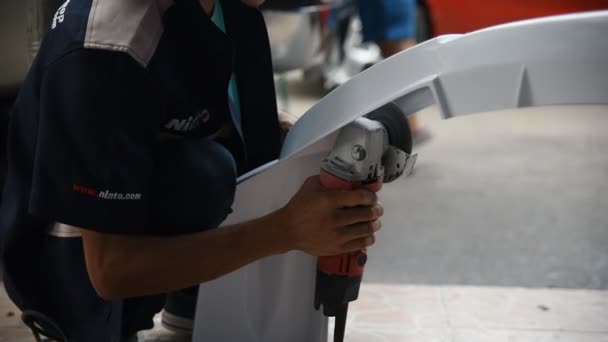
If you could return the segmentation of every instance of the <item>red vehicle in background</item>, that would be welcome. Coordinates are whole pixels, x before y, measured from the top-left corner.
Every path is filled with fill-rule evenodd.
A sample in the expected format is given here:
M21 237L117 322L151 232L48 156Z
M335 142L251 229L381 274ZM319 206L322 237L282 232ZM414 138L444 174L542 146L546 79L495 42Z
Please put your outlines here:
M466 33L487 27L520 20L562 14L578 12L608 9L608 0L419 0L418 27L419 33L418 38L422 40L445 34L456 33Z

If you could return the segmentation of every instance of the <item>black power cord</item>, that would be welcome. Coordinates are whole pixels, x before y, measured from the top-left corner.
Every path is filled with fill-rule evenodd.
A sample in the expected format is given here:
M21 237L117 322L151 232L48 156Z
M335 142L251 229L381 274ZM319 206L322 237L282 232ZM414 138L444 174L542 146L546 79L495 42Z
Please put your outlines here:
M335 318L334 335L333 342L343 342L344 340L346 323L348 310L348 303L339 307L336 313Z

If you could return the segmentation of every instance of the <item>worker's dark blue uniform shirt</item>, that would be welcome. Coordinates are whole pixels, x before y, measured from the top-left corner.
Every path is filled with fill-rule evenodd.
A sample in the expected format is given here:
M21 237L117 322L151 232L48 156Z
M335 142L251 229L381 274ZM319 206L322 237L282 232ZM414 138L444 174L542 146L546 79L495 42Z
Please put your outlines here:
M279 156L279 131L267 33L260 13L236 0L222 0L227 32L221 32L203 11L197 0L160 0L138 1L110 0L67 0L55 14L39 53L26 79L11 115L8 142L9 167L0 215L0 230L4 244L3 259L6 283L11 297L20 308L42 310L52 316L72 312L71 317L86 316L92 318L74 323L75 341L88 334L88 341L108 341L116 339L114 326L120 319L120 305L104 301L96 295L86 275L80 239L62 239L49 245L48 229L56 222L107 233L162 235L189 232L193 228L176 222L171 227L155 224L159 193L158 169L167 168L167 162L157 159L164 139L206 139L227 126L234 133L222 142L232 152L242 173ZM227 88L233 71L238 81L240 106L229 106ZM233 181L222 179L235 173L210 166L206 181L217 184ZM213 202L215 193L189 194L203 205ZM165 179L165 189L172 181Z

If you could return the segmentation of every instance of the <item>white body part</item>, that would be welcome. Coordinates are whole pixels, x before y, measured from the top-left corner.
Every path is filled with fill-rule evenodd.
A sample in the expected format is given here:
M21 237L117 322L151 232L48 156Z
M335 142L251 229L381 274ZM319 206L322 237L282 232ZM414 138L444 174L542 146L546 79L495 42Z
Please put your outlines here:
M386 103L394 102L406 113L413 113L436 102L445 118L468 114L531 106L577 104L608 104L608 12L595 12L587 14L568 15L503 25L464 35L454 35L439 37L394 56L369 69L326 96L299 120L288 135L279 160L268 164L242 177L238 186L232 215L227 219L226 224L244 221L261 216L284 206L307 176L318 174L321 161L328 156L340 128ZM200 288L193 341L270 342L327 342L327 319L313 309L315 274L315 259L303 253L292 252L261 260L217 280L202 284Z

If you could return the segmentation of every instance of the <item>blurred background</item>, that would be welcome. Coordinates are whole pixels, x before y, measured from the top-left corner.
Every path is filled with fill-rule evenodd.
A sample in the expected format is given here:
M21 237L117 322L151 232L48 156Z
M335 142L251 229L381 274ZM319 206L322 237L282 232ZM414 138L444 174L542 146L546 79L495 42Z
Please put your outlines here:
M366 287L388 291L386 286L468 286L479 288L573 289L595 291L587 302L568 302L564 312L593 308L591 315L597 319L597 312L606 313L608 281L608 146L608 115L606 107L594 106L537 108L493 113L442 121L436 108L430 107L417 114L410 124L419 162L413 175L384 188L381 198L386 208L384 228L371 252L365 276ZM468 32L503 23L550 15L608 9L607 0L440 0L394 1L393 6L407 6L382 17L370 5L374 0L268 0L262 9L268 26L274 64L279 109L299 116L331 90L387 57L439 35ZM5 142L9 110L52 17L63 0L2 0L0 4L0 178L2 185L6 167ZM531 327L540 331L565 331L563 341L608 341L608 318L591 327L569 326L565 323ZM535 310L541 302L532 302ZM521 328L516 324L508 328Z
M514 21L553 15L604 9L608 8L608 0L511 0L507 1L495 0L481 1L475 0L268 0L264 6L264 12L269 29L275 69L279 73L296 69L304 70L307 81L322 81L322 85L330 89L342 83L359 72L382 59L400 51L398 47L405 48L437 36L458 33L465 33L496 25ZM379 6L369 5L374 3L383 3Z

